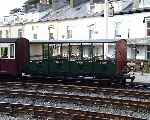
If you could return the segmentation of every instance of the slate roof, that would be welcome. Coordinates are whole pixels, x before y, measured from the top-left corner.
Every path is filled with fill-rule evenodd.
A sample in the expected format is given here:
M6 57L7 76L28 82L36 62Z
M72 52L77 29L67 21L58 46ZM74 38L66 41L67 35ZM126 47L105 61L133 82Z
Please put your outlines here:
M49 12L50 13L40 19L40 21L47 21L51 20L49 21L58 20L69 19L80 18L86 16L91 16L89 15L91 14L87 13L86 8L86 4L82 4L82 5L77 6L79 7L72 8L68 5L67 5L60 9L54 11L52 10Z
M57 10L52 10L51 8L50 12L40 19L39 21L51 21L58 20L73 19L80 18L93 17L104 16L104 12L103 10L95 13L90 13L87 9L87 4L90 2L86 2L86 3L80 5L74 8L73 8L68 5L66 5L61 8ZM114 13L114 15L132 14L134 13L149 12L150 12L150 8L139 8L135 10L134 8L133 10L133 1L126 1L126 5L125 3L124 6L123 6L121 11Z

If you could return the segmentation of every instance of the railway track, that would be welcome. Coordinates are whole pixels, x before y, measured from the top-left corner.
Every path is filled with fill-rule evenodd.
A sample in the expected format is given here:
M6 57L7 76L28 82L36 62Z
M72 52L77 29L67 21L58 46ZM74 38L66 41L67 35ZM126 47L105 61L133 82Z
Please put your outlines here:
M1 103L18 104L22 103L23 107L25 105L30 105L48 107L59 108L64 109L79 110L83 112L92 112L115 115L116 116L129 116L133 118L141 118L150 119L150 97L149 91L128 90L124 89L102 88L99 89L95 87L79 86L70 85L50 84L32 83L12 82L8 82L4 83L0 83L0 92L1 96L0 101ZM143 98L139 97L139 95L143 95Z
M13 96L13 95L18 97L22 96L24 97L41 98L41 100L44 96L44 99L48 99L65 100L78 100L83 101L88 103L91 102L95 102L92 104L97 104L99 103L103 105L104 104L111 105L111 104L116 106L119 107L123 106L127 106L131 109L132 107L133 109L136 108L150 109L150 101L146 100L141 101L133 99L132 100L126 99L121 99L112 97L104 96L103 97L101 96L93 97L95 96L91 96L75 95L74 93L74 95L58 93L45 93L34 91L35 92L31 91L24 91L8 90L0 90L0 94L1 96L4 95Z
M1 114L0 117L2 117L6 119L4 120L8 120L5 118L18 118L34 120L40 119L49 120L84 120L144 120L146 119L135 118L128 116L123 116L110 114L102 113L92 112L77 110L68 109L60 108L46 107L40 106L26 105L16 104L0 103L1 108L0 111L0 112L4 114Z
M36 83L32 83L14 82L6 82L4 83L0 83L0 89L3 90L22 91L26 91L46 93L52 93L59 94L59 93L63 94L74 95L85 96L98 97L102 97L104 96L108 98L116 98L128 100L134 100L134 99L138 101L150 101L150 91L141 90L133 89L125 89L107 88L101 88L97 87L81 86L73 85L55 84L48 84Z

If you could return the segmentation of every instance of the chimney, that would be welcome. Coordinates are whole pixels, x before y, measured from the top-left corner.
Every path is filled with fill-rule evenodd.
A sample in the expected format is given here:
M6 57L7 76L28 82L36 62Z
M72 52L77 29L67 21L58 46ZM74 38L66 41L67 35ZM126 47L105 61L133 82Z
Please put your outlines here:
M88 1L90 0L70 0L70 5L71 7L75 7L79 5ZM95 0L93 0L93 1L94 1Z
M67 4L67 0L52 0L52 6L54 10L55 10L59 9Z
M90 0L90 4L94 4L94 0Z
M114 7L111 3L108 10L108 14L110 17L114 16Z

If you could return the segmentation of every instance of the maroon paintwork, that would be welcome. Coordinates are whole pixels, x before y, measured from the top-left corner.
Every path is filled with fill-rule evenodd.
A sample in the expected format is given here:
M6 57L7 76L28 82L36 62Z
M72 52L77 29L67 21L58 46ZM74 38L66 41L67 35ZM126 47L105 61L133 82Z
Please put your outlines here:
M17 70L16 63L15 59L0 59L0 74L3 75L1 74L6 75L11 74L12 75L16 75Z
M21 75L22 70L24 63L25 65L28 61L29 55L28 46L29 48L29 41L27 39L23 38L0 38L0 43L15 43L15 51L16 51L15 55L15 59L0 59L0 76L4 75L15 76Z
M126 68L127 60L127 44L126 40L122 40L124 39L117 41L116 48L116 59L117 69L117 73L121 74L125 72Z
M17 41L16 50L16 62L17 66L18 74L21 74L22 70L24 66L29 60L29 40L28 40L24 38L21 39Z

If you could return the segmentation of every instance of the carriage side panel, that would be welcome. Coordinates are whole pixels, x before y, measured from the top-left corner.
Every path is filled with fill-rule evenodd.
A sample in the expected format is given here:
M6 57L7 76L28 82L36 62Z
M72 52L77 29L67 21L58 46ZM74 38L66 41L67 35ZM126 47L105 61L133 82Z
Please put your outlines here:
M122 40L117 41L116 50L116 59L117 69L117 73L120 74L124 73L126 69L127 57L127 44L126 40L122 39Z
M24 66L29 60L29 41L28 40L24 38L21 38L17 40L16 45L16 59L17 65L18 75L21 74Z

